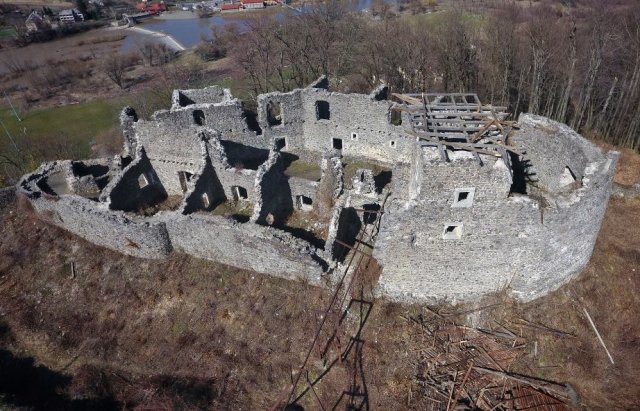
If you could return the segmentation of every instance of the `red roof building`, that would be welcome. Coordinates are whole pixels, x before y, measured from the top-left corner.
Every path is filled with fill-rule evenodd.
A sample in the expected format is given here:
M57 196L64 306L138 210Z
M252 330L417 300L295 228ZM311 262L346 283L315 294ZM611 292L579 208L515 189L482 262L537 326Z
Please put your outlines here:
M241 0L241 2L242 6L246 9L254 9L263 8L265 7L264 0Z
M241 7L241 5L239 4L223 4L221 8L222 13L223 12L238 11Z
M163 12L167 10L167 6L164 2L156 3L152 3L144 2L136 5L136 9L140 11L147 11L153 14L157 14L161 12Z

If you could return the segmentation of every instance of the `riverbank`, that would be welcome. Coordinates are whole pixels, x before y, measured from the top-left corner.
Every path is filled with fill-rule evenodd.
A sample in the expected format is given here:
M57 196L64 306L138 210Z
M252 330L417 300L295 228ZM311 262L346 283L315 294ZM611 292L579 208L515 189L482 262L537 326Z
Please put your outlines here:
M186 50L186 47L184 46L174 38L167 34L156 31L151 30L144 28L135 26L125 29L128 31L132 31L139 34L149 37L153 40L163 44L172 50L176 52L180 52Z
M153 17L154 20L183 20L194 19L199 18L197 14L192 11L177 10L175 11L170 11L164 12L159 15Z

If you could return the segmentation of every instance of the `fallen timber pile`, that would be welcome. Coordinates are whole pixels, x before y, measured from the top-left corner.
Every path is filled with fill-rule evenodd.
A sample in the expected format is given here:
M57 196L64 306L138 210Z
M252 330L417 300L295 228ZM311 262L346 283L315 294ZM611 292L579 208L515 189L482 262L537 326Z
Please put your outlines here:
M482 161L479 154L491 155L503 158L510 165L509 151L516 155L522 155L516 148L508 144L508 139L511 131L519 126L515 122L505 120L509 115L502 106L482 105L476 94L464 93L442 93L422 94L392 94L393 98L398 101L395 108L409 113L410 123L410 128L406 128L405 132L416 139L422 146L437 148L443 161L449 161L447 150L465 150L473 153L478 163L482 166Z
M575 393L570 387L558 383L516 373L510 371L515 360L529 350L535 349L535 344L530 344L527 340L504 327L499 325L493 329L474 328L456 324L446 316L425 307L417 317L401 317L413 324L417 340L421 342L414 348L419 354L418 373L415 383L422 388L419 392L409 393L408 405L419 396L425 396L432 404L431 410L512 410L553 411L570 410L569 404L576 402Z

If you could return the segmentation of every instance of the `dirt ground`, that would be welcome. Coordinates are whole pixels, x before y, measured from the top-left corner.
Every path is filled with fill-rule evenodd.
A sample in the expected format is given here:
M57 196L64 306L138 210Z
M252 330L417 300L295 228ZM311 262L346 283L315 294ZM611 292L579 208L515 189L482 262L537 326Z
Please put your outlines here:
M0 248L0 370L0 408L18 406L40 409L272 409L287 396L296 370L300 367L331 296L329 292L301 282L285 281L173 253L168 261L140 260L103 249L38 220L23 206L2 210ZM407 306L367 298L371 308L362 332L359 367L349 361L339 362L316 384L314 393L323 404L338 404L353 385L355 368L368 405L357 409L401 410L405 409L446 410L447 400L429 398L422 379L429 364L423 355L439 341L424 334L437 322L493 331L500 330L518 336L517 355L507 371L569 385L577 394L566 404L576 409L637 409L640 390L640 325L640 296L640 199L611 199L590 264L578 278L542 299L524 304L512 300L504 293L469 306ZM314 351L307 378L312 380L322 375L324 365ZM587 320L584 309L590 314L614 361L612 365ZM300 403L306 409L320 409L310 392ZM638 156L624 156L620 171L633 166ZM460 365L461 375L467 366Z

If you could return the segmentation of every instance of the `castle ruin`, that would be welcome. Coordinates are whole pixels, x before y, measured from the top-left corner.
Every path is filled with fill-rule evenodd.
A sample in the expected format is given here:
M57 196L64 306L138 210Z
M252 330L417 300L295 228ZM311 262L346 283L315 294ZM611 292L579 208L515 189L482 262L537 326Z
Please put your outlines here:
M257 119L248 114L228 90L216 86L195 90L175 90L170 109L156 112L149 122L138 118L133 108L124 108L120 117L125 143L122 155L107 159L49 162L24 177L18 186L41 217L98 245L140 258L165 258L174 250L245 269L291 279L302 278L316 285L330 284L330 272L344 261L361 228L375 215L381 215L372 254L383 268L376 288L379 296L403 302L467 301L504 288L525 302L545 294L578 275L590 259L610 193L618 153L605 153L565 125L534 115L522 114L516 123L506 121L503 108L483 106L474 94L390 95L383 85L368 95L330 92L324 76L307 88L259 95Z

